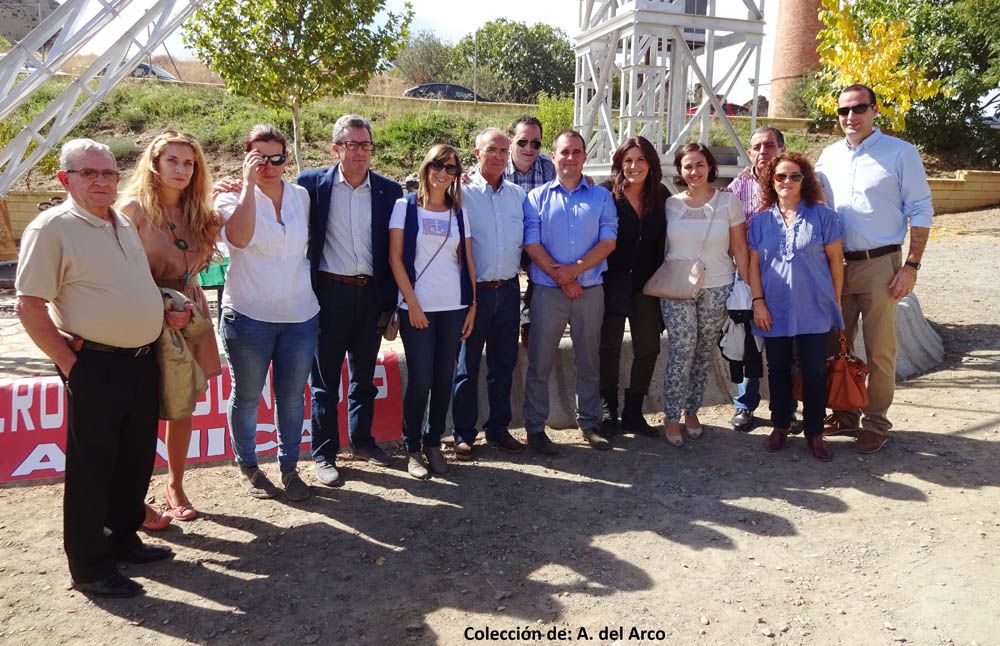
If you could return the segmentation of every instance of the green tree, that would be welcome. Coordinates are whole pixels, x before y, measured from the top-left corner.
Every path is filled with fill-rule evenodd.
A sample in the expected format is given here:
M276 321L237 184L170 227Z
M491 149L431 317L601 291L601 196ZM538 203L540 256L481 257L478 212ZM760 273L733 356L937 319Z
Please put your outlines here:
M474 64L478 70L488 69L497 83L496 99L517 102L533 102L540 91L553 95L572 93L575 69L575 57L565 31L540 22L530 26L522 22L499 19L486 23L475 32L462 38L455 47L453 61L453 77L467 77Z
M399 54L395 62L396 67L403 78L416 85L447 80L452 53L452 46L442 40L430 31L421 31L411 38Z
M294 157L301 171L301 111L304 106L322 97L342 95L347 92L363 90L372 76L385 69L404 43L413 12L409 3L403 13L386 13L383 24L376 26L375 21L384 8L384 0L207 0L185 26L183 39L206 65L221 76L232 93L252 99L267 107L290 110L292 114Z
M1000 112L1000 22L995 17L1000 14L1000 0L855 0L850 6L851 14L863 34L879 20L905 23L907 42L900 55L900 63L924 70L927 79L941 84L942 92L913 102L905 117L906 136L920 147L933 151L954 151L986 165L1000 164L1000 130L988 128L982 123L981 114ZM817 94L836 92L836 88L826 84L825 89L816 89Z

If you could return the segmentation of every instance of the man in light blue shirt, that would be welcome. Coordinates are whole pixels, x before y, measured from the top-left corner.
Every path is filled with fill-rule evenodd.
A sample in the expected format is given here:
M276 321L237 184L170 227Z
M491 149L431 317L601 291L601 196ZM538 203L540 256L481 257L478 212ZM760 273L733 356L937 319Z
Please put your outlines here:
M540 453L550 455L558 451L543 431L549 410L549 378L566 324L570 323L576 369L577 422L587 442L599 449L610 449L609 441L597 432L600 422L599 373L599 344L604 305L602 275L607 266L606 258L614 249L617 236L617 214L611 194L604 188L591 185L582 175L586 158L586 145L581 134L566 130L555 138L552 158L556 171L556 179L530 192L524 204L524 246L531 260L530 277L535 286L531 302L531 332L528 338L528 365L525 382L524 415L529 444Z
M484 426L487 442L508 453L519 453L524 446L508 432L511 415L510 399L514 370L517 363L520 289L518 281L523 239L523 204L527 193L518 186L503 179L504 167L510 152L510 141L500 129L488 128L477 135L474 152L478 162L478 170L462 188L462 207L472 232L472 251L477 277L476 293L477 309L473 330L460 347L453 390L454 451L458 459L472 459L478 419L478 380L484 345L486 349L489 417Z
M875 92L865 85L852 85L843 90L838 99L838 119L846 139L825 148L815 167L824 185L828 203L840 216L844 227L844 254L846 265L841 302L848 340L852 343L861 315L867 361L870 369L868 384L869 404L864 410L836 411L826 419L825 434L836 434L861 429L853 448L860 453L875 453L884 446L891 423L886 415L894 395L896 355L895 317L898 300L913 292L932 221L931 194L920 154L911 144L883 133L873 125L878 112ZM909 248L904 262L901 248L909 227Z

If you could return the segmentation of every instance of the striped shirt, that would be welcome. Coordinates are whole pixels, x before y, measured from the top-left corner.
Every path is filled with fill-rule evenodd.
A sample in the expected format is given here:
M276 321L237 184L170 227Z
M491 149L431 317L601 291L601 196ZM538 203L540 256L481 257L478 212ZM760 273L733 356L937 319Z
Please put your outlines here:
M371 196L370 174L359 187L353 188L344 178L339 166L334 173L331 194L329 217L323 254L319 264L319 270L342 275L373 275Z

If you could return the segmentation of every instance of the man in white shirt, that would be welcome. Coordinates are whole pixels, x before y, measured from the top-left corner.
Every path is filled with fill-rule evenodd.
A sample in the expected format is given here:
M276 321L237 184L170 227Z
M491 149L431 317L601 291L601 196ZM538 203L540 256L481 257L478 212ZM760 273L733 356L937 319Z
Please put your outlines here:
M302 172L296 182L308 190L311 201L309 255L314 285L320 305L320 336L310 384L312 391L312 452L320 482L335 487L344 482L335 464L340 444L337 409L343 360L346 353L351 365L351 383L347 394L350 443L355 455L387 467L390 458L374 441L371 434L376 388L372 382L381 339L378 323L381 314L394 309L398 292L388 264L388 224L395 201L403 196L399 184L369 169L374 143L371 123L356 114L339 117L333 128L332 150L339 162L332 167Z
M924 167L918 151L909 143L882 133L874 124L878 109L875 93L870 87L858 84L844 88L838 99L838 120L846 138L826 148L817 162L816 169L824 185L828 203L840 215L844 228L844 255L846 263L842 296L842 307L848 340L852 344L861 315L866 355L870 371L868 382L869 405L862 411L835 411L827 420L825 434L836 434L861 429L853 448L858 453L875 453L885 445L891 423L886 415L894 395L896 355L895 315L898 301L913 291L932 223L933 209ZM909 249L904 261L901 246L909 228Z

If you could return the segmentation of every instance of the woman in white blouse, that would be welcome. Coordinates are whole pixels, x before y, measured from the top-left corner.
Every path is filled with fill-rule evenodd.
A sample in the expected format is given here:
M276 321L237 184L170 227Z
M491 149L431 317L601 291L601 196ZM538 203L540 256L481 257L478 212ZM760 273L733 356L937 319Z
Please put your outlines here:
M701 404L713 350L718 340L726 315L725 305L733 283L734 260L743 280L747 278L748 256L745 215L739 201L733 193L717 191L712 185L717 176L717 164L710 150L702 144L692 143L682 147L675 157L674 163L680 177L675 181L687 189L666 200L667 226L665 259L703 260L704 266L703 288L695 299L661 299L661 310L668 337L668 346L664 376L665 433L667 441L677 447L684 444L683 429L691 439L699 438L703 430L697 414ZM684 426L679 420L684 412Z
M472 332L476 309L475 296L476 275L471 252L471 232L461 206L461 165L457 150L448 145L435 145L426 155L418 171L420 185L417 192L397 201L390 219L389 263L400 292L400 330L407 361L407 380L403 404L403 429L408 455L408 474L417 479L427 479L431 472L440 475L448 470L440 446L451 398L452 382L460 343ZM424 418L430 396L429 414Z
M272 498L278 491L257 464L256 441L258 405L269 367L273 366L272 385L275 397L279 465L286 499L305 500L311 492L298 475L296 467L300 449L305 407L304 393L316 348L319 304L312 289L306 252L308 236L309 197L306 190L283 179L286 157L285 135L271 125L254 125L244 143L243 181L240 193L222 193L216 199L216 208L226 221L222 234L231 258L222 305L221 333L232 374L233 384L228 411L231 438L239 469L239 480L251 497Z

